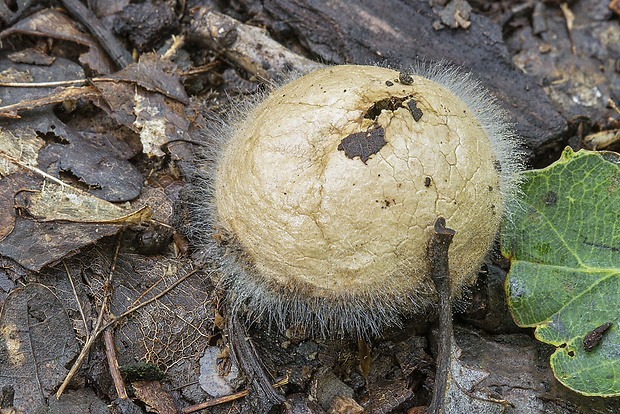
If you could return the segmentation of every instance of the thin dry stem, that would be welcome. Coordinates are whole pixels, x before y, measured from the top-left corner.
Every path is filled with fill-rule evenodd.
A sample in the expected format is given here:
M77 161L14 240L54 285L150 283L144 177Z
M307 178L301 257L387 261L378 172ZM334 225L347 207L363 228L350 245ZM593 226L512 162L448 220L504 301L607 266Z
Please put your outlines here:
M86 337L88 339L90 335L85 315L74 284L71 274L65 261L64 259L62 262L63 264L71 284L75 299L78 306L79 311L81 315L84 326Z
M245 390L234 394L212 399L208 401L195 405L183 408L181 411L183 414L187 414L195 412L206 408L225 403L239 399L246 396L249 390ZM273 388L278 387L288 384L288 377L286 377L273 384Z
M125 386L125 383L122 377L119 367L113 330L104 330L104 340L106 352L106 356L111 376L119 399L127 399L128 397Z

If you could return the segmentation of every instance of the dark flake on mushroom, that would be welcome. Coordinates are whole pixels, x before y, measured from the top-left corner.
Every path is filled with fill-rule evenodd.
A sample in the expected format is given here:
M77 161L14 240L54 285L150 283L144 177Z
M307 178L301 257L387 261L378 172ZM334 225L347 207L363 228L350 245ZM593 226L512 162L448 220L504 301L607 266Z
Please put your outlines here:
M365 165L369 158L380 150L387 143L384 138L384 128L376 123L370 128L364 132L353 133L344 138L339 144L338 149L345 152L345 156L351 159L358 156Z
M410 85L413 83L413 79L409 74L402 72L400 72L399 75L399 82L404 85Z
M421 109L417 107L417 101L416 101L412 99L407 103L408 108L412 115L415 121L418 122L421 118L423 114L422 110Z

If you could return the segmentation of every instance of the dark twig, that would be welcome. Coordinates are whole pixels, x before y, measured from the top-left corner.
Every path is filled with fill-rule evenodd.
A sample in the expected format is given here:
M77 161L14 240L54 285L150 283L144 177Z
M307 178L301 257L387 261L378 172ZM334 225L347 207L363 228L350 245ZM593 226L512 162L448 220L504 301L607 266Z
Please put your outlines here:
M120 371L116 350L116 346L113 331L111 328L103 332L107 360L111 376L117 392L118 398L123 399L127 399L128 397L126 390L125 384Z
M566 2L560 3L560 8L565 18L566 22L566 26L568 34L569 39L571 44L571 48L573 55L577 55L577 50L573 38L573 31L575 16L571 10Z
M431 276L438 295L439 328L438 343L438 354L436 360L436 374L434 390L432 400L427 412L429 414L439 414L444 412L443 407L449 370L453 337L453 326L451 302L451 291L449 271L448 252L449 247L455 234L454 230L445 227L445 219L441 216L435 222L433 235L430 242L428 251L431 268Z
M370 347L368 343L361 335L358 339L358 353L360 361L360 369L363 376L366 380L368 378L370 370L371 356Z
M76 373L84 359L88 353L94 342L101 332L100 329L103 322L105 313L113 292L112 285L112 280L116 265L122 237L122 230L119 235L112 266L103 286L104 294L102 303L94 330L92 335L88 338L75 362L56 393L56 398L59 399L70 381Z
M228 325L227 327L229 338L235 359L238 364L245 372L246 376L250 379L250 383L248 387L260 401L261 408L260 412L267 412L274 406L282 403L286 400L282 396L276 392L262 366L253 344L247 334L244 324L243 324L234 313L228 319Z
M72 15L82 24L86 27L88 31L92 34L114 62L119 69L122 69L133 63L135 63L131 55L118 41L114 36L99 20L91 11L78 0L61 0L59 1L66 9Z

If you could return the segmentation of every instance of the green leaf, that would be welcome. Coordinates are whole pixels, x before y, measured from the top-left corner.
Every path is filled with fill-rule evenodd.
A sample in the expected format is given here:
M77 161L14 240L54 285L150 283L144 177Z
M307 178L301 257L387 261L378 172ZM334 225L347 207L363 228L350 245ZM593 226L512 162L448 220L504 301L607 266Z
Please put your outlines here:
M551 364L556 378L566 386L586 396L620 396L620 155L611 152L573 151L567 147L560 160L547 168L525 172L522 187L522 202L512 218L505 224L502 239L502 253L513 260L506 287L509 308L517 324L524 327L536 327L535 336L541 341L559 346L551 357ZM584 337L598 326L609 322L613 325L604 333L600 343L589 351L584 350Z

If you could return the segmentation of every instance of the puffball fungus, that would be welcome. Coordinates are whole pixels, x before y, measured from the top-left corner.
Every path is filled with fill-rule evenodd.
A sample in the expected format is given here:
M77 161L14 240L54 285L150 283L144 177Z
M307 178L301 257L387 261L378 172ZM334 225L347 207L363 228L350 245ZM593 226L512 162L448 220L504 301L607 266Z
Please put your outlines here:
M473 281L497 234L518 159L510 155L514 145L513 136L494 100L467 74L438 65L421 67L409 74L381 67L344 65L320 69L277 88L239 119L222 129L222 147L213 162L213 173L206 186L209 199L200 206L200 213L207 218L204 252L212 257L217 255L234 311L243 310L253 316L265 316L282 327L297 324L324 335L339 333L362 335L378 334L386 326L399 323L401 315L419 312L436 300L429 272L427 248L435 220L441 216L456 233L449 254L451 284L456 296Z

